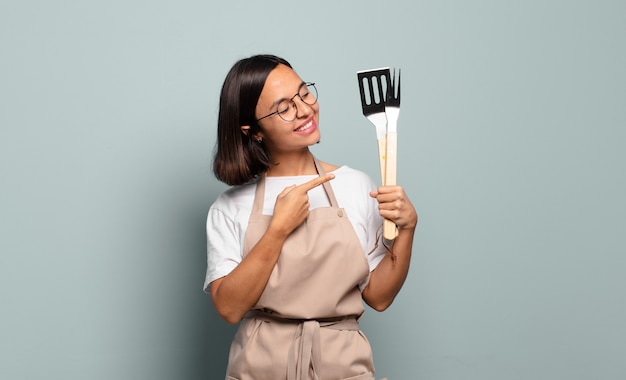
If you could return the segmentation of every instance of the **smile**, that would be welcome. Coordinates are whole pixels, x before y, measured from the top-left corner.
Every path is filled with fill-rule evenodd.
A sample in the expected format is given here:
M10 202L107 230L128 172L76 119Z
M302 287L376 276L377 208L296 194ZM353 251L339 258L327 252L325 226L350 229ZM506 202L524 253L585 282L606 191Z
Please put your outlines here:
M303 132L308 130L315 126L315 124L313 118L310 118L306 123L300 126L293 131L296 132Z

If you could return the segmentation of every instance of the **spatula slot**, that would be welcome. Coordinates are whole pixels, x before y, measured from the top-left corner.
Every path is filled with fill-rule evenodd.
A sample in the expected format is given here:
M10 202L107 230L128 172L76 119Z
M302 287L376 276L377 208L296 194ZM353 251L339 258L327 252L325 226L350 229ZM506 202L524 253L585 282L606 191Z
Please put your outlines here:
M364 93L365 101L367 105L384 103L386 98L387 98L386 91L388 87L387 83L388 81L387 77L383 75L384 76L376 76L368 77L366 76L362 78L362 86Z
M388 85L388 80L389 80L385 74L379 74L370 76L364 75L361 79L361 87L366 105L381 104L385 102Z

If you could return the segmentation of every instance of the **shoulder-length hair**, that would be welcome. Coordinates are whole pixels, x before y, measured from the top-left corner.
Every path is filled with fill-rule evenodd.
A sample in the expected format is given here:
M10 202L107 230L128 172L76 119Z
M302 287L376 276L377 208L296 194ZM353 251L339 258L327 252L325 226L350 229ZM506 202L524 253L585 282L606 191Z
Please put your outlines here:
M229 185L238 185L245 184L269 169L270 161L269 153L264 146L254 139L254 135L261 130L255 115L256 106L266 80L270 72L280 64L292 67L285 59L272 55L256 55L251 57L242 59L235 63L226 76L221 92L218 118L217 139L213 165L214 173L219 180ZM241 126L250 126L250 130L245 134L241 131Z

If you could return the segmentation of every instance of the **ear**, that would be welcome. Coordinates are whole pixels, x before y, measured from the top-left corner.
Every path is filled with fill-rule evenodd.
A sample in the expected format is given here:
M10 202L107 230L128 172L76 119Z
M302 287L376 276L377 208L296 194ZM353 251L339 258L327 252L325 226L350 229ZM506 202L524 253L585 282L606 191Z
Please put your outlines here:
M254 140L258 142L262 142L263 138L263 136L261 132L259 132L253 135L254 136L249 136L251 130L250 126L245 125L240 127L242 133Z

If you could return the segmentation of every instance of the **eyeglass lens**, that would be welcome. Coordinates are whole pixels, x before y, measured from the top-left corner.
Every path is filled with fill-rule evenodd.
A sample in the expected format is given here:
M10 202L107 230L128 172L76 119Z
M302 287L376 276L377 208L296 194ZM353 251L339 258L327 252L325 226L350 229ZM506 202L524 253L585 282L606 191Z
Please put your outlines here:
M317 91L313 83L309 83L302 86L298 94L291 100L284 100L278 104L277 112L280 117L286 121L292 121L296 118L297 112L297 106L295 102L295 98L298 97L302 100L301 101L308 105L314 105L317 101Z

